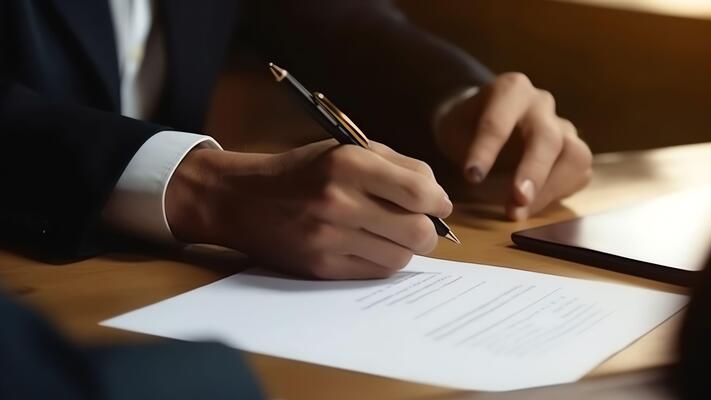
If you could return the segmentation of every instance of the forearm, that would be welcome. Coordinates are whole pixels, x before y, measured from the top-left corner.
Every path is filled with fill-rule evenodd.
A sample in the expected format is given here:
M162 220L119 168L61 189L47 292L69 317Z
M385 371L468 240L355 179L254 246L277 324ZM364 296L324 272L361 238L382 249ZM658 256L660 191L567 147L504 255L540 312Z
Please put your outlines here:
M93 240L100 222L99 215L119 177L133 155L144 142L155 133L166 128L126 118L116 114L49 100L14 82L0 82L0 138L3 144L0 150L0 182L4 188L0 201L0 239L6 245L31 249L34 256L55 260L77 258L95 253L97 249Z
M254 190L247 185L238 188L240 182L253 182L268 174L265 160L272 157L264 154L230 152L206 148L200 148L189 152L180 163L167 186L165 197L165 214L171 230L176 239L185 243L210 243L226 245L222 232L223 224L219 222L221 206L224 202L225 192L246 195L252 194ZM229 208L231 212L242 214L251 213L246 204L235 201ZM229 226L236 232L243 232L248 225L243 218L238 218L245 226ZM229 178L230 187L225 187L225 178ZM239 242L238 235L232 234L232 238ZM244 179L231 179L236 177L241 177Z

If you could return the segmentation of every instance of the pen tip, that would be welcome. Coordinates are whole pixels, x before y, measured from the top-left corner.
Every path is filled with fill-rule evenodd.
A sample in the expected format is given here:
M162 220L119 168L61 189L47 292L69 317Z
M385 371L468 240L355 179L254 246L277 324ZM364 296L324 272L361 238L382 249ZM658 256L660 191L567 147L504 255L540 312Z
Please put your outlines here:
M446 238L451 241L459 245L461 242L458 238L454 233L450 231L445 237Z
M285 78L287 74L287 72L285 69L281 68L275 64L270 62L269 64L269 68L272 73L277 81L279 82Z

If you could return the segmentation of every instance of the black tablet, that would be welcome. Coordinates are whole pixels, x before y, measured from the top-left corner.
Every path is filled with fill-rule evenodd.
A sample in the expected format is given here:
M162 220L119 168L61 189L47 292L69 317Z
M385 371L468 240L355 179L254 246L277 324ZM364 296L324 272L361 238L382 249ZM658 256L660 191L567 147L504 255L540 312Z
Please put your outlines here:
M711 185L669 194L626 207L594 215L512 233L512 241L521 248L535 252L635 275L676 284L687 285L692 282L697 272L702 269L711 249Z

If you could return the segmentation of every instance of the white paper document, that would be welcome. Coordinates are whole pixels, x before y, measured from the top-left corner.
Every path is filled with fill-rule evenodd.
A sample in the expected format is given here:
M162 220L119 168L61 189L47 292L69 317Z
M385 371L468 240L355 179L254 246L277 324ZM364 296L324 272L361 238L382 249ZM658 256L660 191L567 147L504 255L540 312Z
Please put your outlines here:
M106 326L184 340L218 340L244 350L389 377L463 389L500 391L575 381L606 359L634 341L680 310L687 302L687 296L496 267L416 257L405 269L389 279L364 281L310 281L275 275L259 269L252 269L186 293L103 322Z

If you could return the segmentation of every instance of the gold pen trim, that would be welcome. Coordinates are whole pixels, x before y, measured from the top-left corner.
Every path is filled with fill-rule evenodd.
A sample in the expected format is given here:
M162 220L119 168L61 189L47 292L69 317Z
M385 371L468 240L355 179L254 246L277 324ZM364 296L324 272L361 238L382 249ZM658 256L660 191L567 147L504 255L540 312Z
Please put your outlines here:
M272 73L274 76L277 82L280 82L287 76L288 72L284 69L279 67L273 63L269 62L269 68Z
M365 135L348 117L348 116L339 109L327 98L321 92L313 92L312 94L316 102L330 113L333 117L337 119L348 132L354 140L355 139L363 148L369 148L369 140Z

